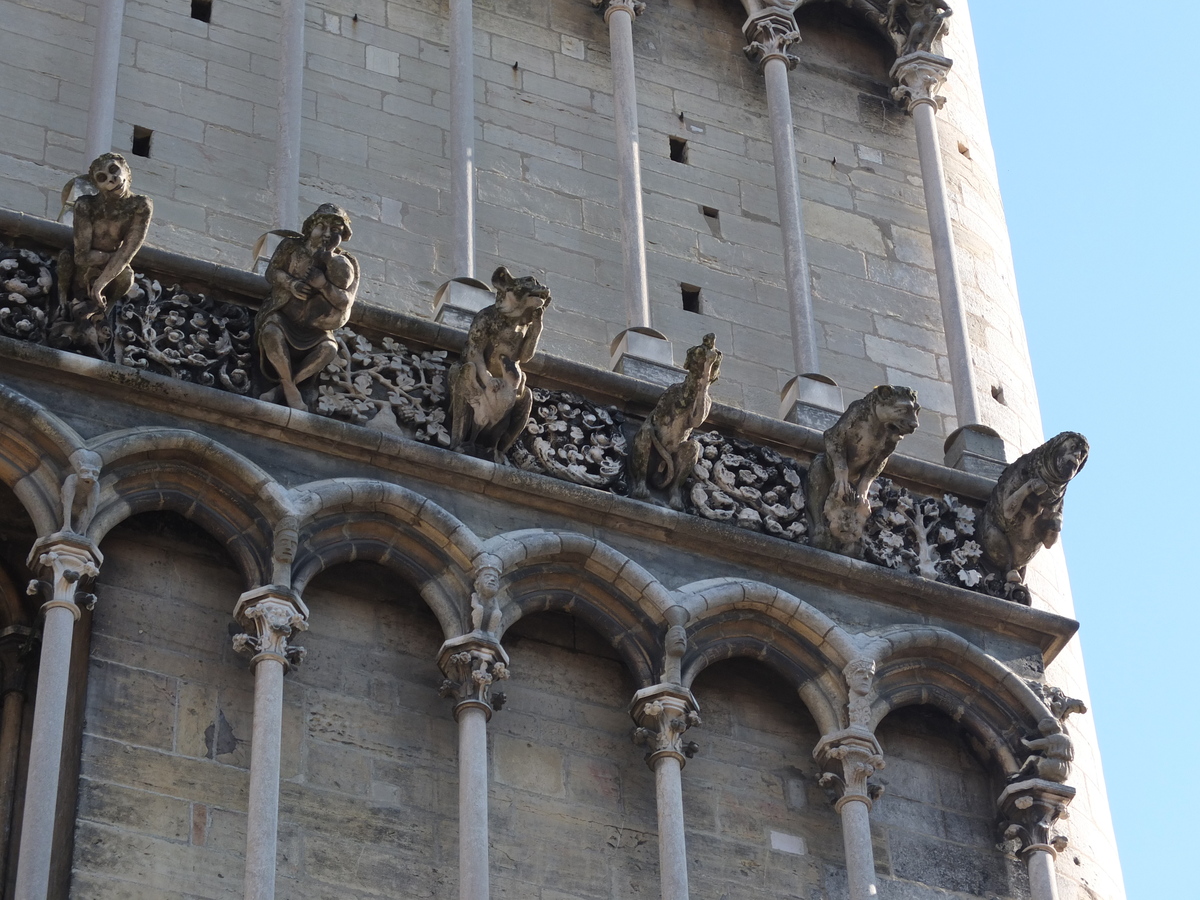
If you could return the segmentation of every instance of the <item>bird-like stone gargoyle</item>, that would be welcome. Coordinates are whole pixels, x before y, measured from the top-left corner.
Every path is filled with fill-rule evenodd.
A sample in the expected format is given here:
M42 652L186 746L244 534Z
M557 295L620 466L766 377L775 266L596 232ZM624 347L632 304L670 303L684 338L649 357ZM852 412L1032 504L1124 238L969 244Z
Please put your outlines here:
M500 266L491 277L497 295L494 303L478 312L472 322L461 361L451 367L448 374L451 397L452 447L460 451L469 444L490 450L496 463L505 464L507 452L528 421L534 399L521 366L533 357L543 328L544 313L551 301L550 291L534 277L514 278L506 267Z
M984 508L978 532L985 556L1005 574L1009 584L1017 587L1024 586L1027 565L1042 547L1051 548L1057 541L1062 527L1063 505L1067 485L1082 469L1087 460L1089 445L1084 435L1065 431L1008 465L1001 474Z
M903 57L917 52L931 53L934 42L944 35L947 29L947 21L954 12L944 0L889 0L887 14L887 27L896 42L898 56Z
M692 432L703 424L711 409L710 386L718 380L722 355L715 347L715 333L705 335L700 345L688 349L685 366L686 379L667 388L634 439L630 463L632 481L631 496L640 499L649 498L649 484L668 491L668 502L673 509L683 510L682 487L695 466L700 454L699 444L691 438Z
M149 197L132 193L130 167L122 154L105 153L95 159L89 168L89 175L98 190L96 194L81 196L74 205L73 245L61 252L58 263L60 309L51 333L51 344L88 350L98 356L102 355L104 316L110 303L123 299L134 285L134 276L131 263L147 237L154 205Z
M909 388L884 385L875 388L864 397L851 403L835 424L824 432L824 451L815 458L809 470L806 504L810 522L810 543L815 547L855 558L863 557L863 532L870 513L868 494L874 481L882 472L900 440L917 429L920 408L915 391Z
M358 261L338 246L351 237L350 220L345 210L326 202L307 218L300 233L282 231L273 233L285 235L272 256L265 275L271 292L256 317L256 336L263 375L280 383L259 398L276 401L281 390L286 403L294 409L307 410L299 385L325 368L335 357L339 348L333 331L347 324L361 278Z

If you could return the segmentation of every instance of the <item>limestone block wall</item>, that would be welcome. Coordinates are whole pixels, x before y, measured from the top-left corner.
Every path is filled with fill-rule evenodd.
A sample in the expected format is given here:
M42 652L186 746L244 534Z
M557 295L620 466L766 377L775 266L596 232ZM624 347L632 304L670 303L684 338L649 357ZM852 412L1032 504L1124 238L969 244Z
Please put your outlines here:
M742 7L730 0L677 0L651 5L634 29L653 324L675 341L677 355L710 330L727 354L718 399L776 415L780 388L793 373L764 88L761 76L742 55ZM882 38L836 3L800 7L801 64L790 76L822 365L852 399L881 382L917 387L925 410L921 431L906 442L907 452L939 460L943 438L955 425L912 122L888 96L891 52ZM479 273L500 263L542 274L556 295L543 349L606 367L609 342L624 328L607 28L587 2L513 3L475 3ZM427 315L436 288L450 272L447 7L432 0L348 0L335 9L307 6L301 208L335 198L355 216L354 250L363 262L362 300ZM188 5L162 0L132 0L126 5L114 144L127 153L135 125L153 130L150 157L134 157L135 185L157 201L151 244L239 266L249 265L249 248L270 223L276 119L279 4L217 0L209 24L190 18ZM959 3L945 50L956 62L939 117L986 418L1022 450L1038 442L1037 414L965 3ZM6 95L0 187L6 206L56 217L59 187L81 168L96 4L1 0L6 26L0 45ZM700 314L683 310L681 286L701 288ZM670 159L670 139L687 141L686 163Z

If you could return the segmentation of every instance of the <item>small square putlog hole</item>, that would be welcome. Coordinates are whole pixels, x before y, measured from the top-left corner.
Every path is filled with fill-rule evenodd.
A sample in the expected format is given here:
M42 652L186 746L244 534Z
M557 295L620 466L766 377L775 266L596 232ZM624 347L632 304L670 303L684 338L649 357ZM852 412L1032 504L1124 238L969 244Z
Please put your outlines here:
M688 143L685 139L672 136L669 140L670 160L681 163L687 163L688 159Z
M153 134L153 130L139 126L134 126L131 151L134 155L149 158L151 155L151 143Z
M701 311L701 287L689 284L681 283L681 287L682 305L684 310L690 312L699 314Z
M212 0L191 0L191 18L206 23L211 22L212 4Z

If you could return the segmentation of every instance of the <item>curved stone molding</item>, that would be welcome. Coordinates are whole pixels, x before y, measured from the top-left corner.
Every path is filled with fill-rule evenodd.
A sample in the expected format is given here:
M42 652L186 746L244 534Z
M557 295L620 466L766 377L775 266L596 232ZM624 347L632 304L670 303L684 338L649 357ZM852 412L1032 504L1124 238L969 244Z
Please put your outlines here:
M0 481L9 486L23 506L39 534L48 534L58 529L61 519L61 488L67 472L71 471L71 455L86 448L82 437L57 417L29 399L5 386L0 384L0 418L6 423L0 430Z

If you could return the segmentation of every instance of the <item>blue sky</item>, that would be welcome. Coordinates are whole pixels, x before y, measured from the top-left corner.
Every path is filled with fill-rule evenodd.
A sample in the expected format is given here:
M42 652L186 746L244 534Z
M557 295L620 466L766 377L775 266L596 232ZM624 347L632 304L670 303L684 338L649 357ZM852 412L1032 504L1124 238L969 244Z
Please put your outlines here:
M1197 896L1194 849L1200 842L1200 778L1192 771L1200 744L1194 672L1196 579L1185 574L1197 561L1197 514L1187 492L1199 436L1193 391L1200 319L1195 269L1200 256L1200 101L1196 86L1195 5L1176 0L1151 5L1075 0L1036 4L973 0L971 12L1046 434L1077 429L1091 440L1090 462L1068 493L1064 538L1129 900Z

